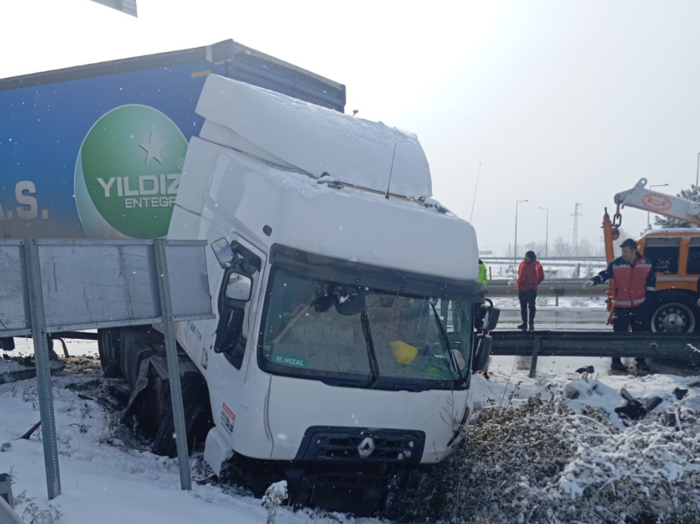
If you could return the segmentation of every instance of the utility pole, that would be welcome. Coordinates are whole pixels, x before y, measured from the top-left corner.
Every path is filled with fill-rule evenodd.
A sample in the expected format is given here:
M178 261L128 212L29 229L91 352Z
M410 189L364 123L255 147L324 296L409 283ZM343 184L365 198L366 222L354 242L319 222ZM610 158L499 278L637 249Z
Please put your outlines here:
M475 205L478 189L481 167L481 163L480 161L479 165L477 177L476 182L473 199L472 208L471 210L469 222L472 223L473 216Z
M513 253L514 257L514 261L518 262L517 261L517 247L518 225L518 204L528 202L528 200L519 200L517 201L516 201L515 224L515 230L514 251Z
M575 207L575 211L573 215L574 219L573 234L573 244L574 256L578 256L578 252L579 248L578 243L578 217L583 215L577 211L582 204L576 202Z
M541 207L538 209L547 211L546 212L546 231L545 250L545 257L549 256L548 255L548 220L549 208L545 207Z

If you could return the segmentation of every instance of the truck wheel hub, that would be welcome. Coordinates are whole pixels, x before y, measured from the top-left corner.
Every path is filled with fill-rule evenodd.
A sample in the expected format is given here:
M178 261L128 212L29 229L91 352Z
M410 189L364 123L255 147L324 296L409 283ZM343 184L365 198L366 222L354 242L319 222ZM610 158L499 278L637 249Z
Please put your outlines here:
M679 333L692 331L694 327L691 314L685 306L674 304L661 307L654 316L653 329L657 332Z

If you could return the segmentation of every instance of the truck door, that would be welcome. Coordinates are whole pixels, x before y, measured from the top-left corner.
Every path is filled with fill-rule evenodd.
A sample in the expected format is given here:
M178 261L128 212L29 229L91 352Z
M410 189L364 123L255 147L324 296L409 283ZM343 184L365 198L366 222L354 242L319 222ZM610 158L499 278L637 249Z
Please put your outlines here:
M255 359L257 338L255 334L264 291L266 257L265 253L237 234L232 233L230 237L233 245L255 257L257 269L244 272L240 270L227 270L220 274L217 290L219 298L214 304L219 317L215 332L211 334L214 341L213 345L207 348L208 372L207 376L212 400L212 408L215 423L228 434L234 449L239 450L242 446L251 456L268 457L272 447L271 439L260 439L259 435L270 435L262 407L269 388L269 376L260 373L255 375L254 383L243 385L248 374L250 360ZM239 284L239 276L250 283L250 294L247 299L227 300L227 286L232 283ZM248 442L250 435L258 435L253 444Z

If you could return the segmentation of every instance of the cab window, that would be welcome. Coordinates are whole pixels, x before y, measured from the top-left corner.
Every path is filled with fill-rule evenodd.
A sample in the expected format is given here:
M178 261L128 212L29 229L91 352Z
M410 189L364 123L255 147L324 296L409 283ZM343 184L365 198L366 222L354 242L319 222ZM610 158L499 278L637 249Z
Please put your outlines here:
M687 274L693 275L700 274L700 237L690 238L689 246L687 268Z
M644 246L644 256L650 258L657 273L672 274L677 274L679 266L679 254L681 242L681 238L646 238Z

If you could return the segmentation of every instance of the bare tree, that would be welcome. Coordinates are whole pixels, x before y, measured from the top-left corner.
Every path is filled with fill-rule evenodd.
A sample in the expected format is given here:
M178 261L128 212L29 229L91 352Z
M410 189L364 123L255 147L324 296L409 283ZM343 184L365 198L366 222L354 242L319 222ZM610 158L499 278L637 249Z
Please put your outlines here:
M531 242L524 245L524 252L530 251L534 251L539 258L543 257L546 251L545 244L543 243Z
M595 248L591 242L586 238L582 238L579 242L578 251L579 256L594 256Z
M551 246L551 253L555 256L559 257L572 256L573 252L573 248L571 243L565 241L562 236L558 236L554 241Z

